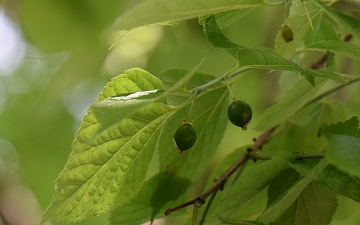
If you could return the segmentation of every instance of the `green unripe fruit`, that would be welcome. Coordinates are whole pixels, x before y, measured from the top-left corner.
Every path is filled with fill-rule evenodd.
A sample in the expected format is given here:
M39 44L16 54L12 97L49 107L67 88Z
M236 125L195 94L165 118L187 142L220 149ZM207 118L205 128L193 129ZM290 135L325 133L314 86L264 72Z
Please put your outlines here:
M293 34L292 30L287 24L283 24L281 31L281 35L283 39L286 43L292 41L293 41Z
M228 117L231 122L232 123L237 126L242 127L244 131L245 130L247 129L247 125L250 123L252 116L252 110L250 106L244 101L239 100L235 100L229 105L228 110Z
M196 139L196 133L194 128L192 124L184 120L182 125L176 130L173 141L177 150L182 154L182 152L187 150L191 148L195 143Z

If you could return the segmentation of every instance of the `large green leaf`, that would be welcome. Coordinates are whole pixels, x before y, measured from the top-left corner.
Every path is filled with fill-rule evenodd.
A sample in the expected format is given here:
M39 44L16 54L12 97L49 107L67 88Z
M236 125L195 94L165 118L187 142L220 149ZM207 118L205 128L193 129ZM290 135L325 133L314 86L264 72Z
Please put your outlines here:
M270 224L285 225L297 225L308 224L319 225L323 224L325 225L329 223L336 208L336 198L333 192L313 182L311 182L301 193L298 198L280 218L275 222ZM271 204L294 184L301 179L301 175L291 168L281 173L273 180L268 189L269 199L268 204Z
M332 165L328 165L318 176L315 180L316 182L333 191L338 194L345 196L354 200L355 201L360 202L360 179L352 177L336 168L336 167ZM317 162L307 161L309 162L300 161L302 162L296 161L289 164L300 173L304 176L317 164Z
M239 208L249 201L271 182L272 179L279 173L289 167L286 160L282 158L275 158L258 165L256 165L248 170L243 171L238 179L232 186L225 190L226 192L224 193L220 203L216 209L213 213L211 217L212 219L216 219L218 216L228 218L232 216Z
M172 108L161 102L154 102L147 105L129 117L120 121L100 134L94 137L101 125L93 113L89 110L83 119L72 146L72 151L64 168L57 179L55 194L52 202L46 211L42 223L49 219L64 222L76 222L93 215L101 214L107 210L123 204L131 200L141 188L159 136L162 124L172 112ZM98 101L120 94L144 91L162 86L161 81L147 73L136 71L114 78L103 90L99 96Z
M175 0L171 1L163 0L155 0L151 1L144 1L128 11L118 19L115 25L116 28L128 30L132 28L138 27L151 24L157 24L165 22L184 20L193 18L197 18L208 15L236 9L266 5L265 0L239 0L235 2L230 0L217 1L215 0L203 0L199 1L185 0Z
M296 200L301 194L308 186L321 172L328 164L328 161L325 159L323 159L304 177L296 183L289 189L280 196L267 207L262 214L258 217L257 221L267 224L274 222L281 218L286 211L291 207Z
M277 35L275 41L275 51L285 58L291 58L295 54L297 49L303 44L303 38L310 32L316 33L310 29L310 24L306 12L303 7L300 1L292 1L289 16L287 20L288 25L291 27L294 36L293 41L286 43L281 36L281 30ZM304 2L306 8L308 12L309 16L312 21L321 16L321 11L320 13L319 8L310 3Z

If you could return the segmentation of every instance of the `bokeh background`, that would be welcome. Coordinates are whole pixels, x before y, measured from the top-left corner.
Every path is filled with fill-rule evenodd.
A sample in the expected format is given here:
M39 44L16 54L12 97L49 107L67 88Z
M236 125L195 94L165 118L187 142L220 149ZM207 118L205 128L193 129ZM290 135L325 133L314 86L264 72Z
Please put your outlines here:
M74 135L88 106L94 101L104 85L113 77L132 67L140 67L155 75L170 68L192 69L205 59L199 71L219 76L235 66L235 61L223 51L212 47L197 20L182 21L176 26L154 26L137 29L123 37L125 32L112 27L113 23L120 14L139 2L135 0L110 0L106 1L88 0L22 0L0 0L0 218L0 224L33 225L40 223L42 214L51 201L54 190L55 181L66 162ZM229 127L212 163L216 164L220 158L237 147L250 143L253 137L260 133L251 130L264 110L277 101L282 93L279 88L279 72L269 73L264 71L248 73L233 86L235 95L240 99L244 99L253 106L254 118L248 132L243 133L233 126ZM275 35L282 26L282 7L275 8L259 8L246 15L242 20L225 29L224 33L232 40L241 45L274 47ZM107 214L91 218L78 224L89 225L107 224ZM55 222L46 224L59 224Z

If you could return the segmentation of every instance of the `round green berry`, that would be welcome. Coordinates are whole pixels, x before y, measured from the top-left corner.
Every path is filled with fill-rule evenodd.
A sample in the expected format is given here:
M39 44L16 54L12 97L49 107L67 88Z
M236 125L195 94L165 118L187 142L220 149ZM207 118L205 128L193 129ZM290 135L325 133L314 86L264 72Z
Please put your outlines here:
M174 137L174 143L177 150L181 153L189 149L195 144L196 138L196 133L194 128L192 124L188 122L184 121L183 120L183 124L176 130Z
M246 130L248 124L251 120L252 116L252 110L250 106L244 101L238 100L234 100L229 106L227 111L229 120L235 125L243 128L243 130Z

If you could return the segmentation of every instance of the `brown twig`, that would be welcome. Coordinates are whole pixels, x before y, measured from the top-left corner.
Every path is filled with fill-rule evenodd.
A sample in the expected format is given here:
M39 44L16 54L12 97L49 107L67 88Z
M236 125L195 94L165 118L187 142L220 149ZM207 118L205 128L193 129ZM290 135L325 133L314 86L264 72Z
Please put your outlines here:
M311 65L311 68L314 69L319 69L323 68L328 58L328 54L324 54L319 60ZM346 36L343 39L344 42L348 42L352 39L352 35L350 34Z
M277 127L273 127L267 130L257 138L256 137L255 142L253 146L247 149L247 150L241 158L236 162L225 172L217 179L215 181L213 185L201 195L199 197L172 208L170 208L165 211L165 215L168 215L178 210L194 204L195 204L195 202L199 201L203 204L204 204L207 197L214 192L222 187L231 175L242 165L249 159L251 159L251 157L249 157L250 153L256 151L260 150L274 131L275 131Z

